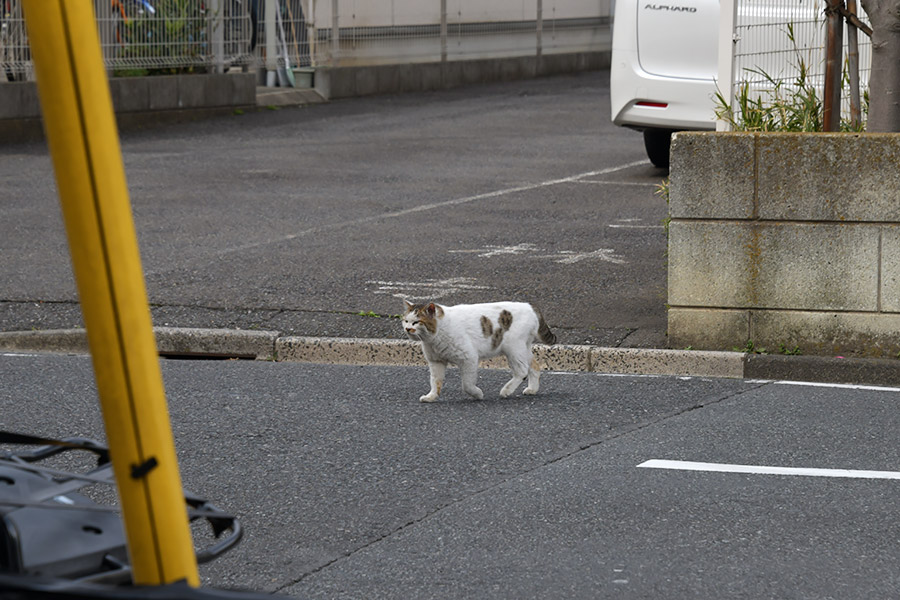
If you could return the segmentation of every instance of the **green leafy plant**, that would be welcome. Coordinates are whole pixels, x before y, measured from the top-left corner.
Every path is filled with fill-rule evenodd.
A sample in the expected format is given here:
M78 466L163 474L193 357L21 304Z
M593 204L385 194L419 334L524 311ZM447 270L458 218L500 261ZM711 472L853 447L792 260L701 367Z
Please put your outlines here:
M797 75L791 83L778 79L761 69L746 69L746 73L757 75L754 83L745 80L737 85L734 104L719 91L715 93L715 116L728 123L733 131L758 132L786 131L793 132L812 132L823 131L822 104L816 88L810 81L810 72L807 62L797 44L793 26L789 22L785 32L792 45ZM864 124L854 125L848 119L841 119L841 131L860 131L864 129ZM862 110L865 115L868 109L868 93L866 90ZM844 87L849 86L849 78L846 73L842 79Z
M669 178L665 178L655 185L654 194L664 199L668 205L670 193L670 182Z
M802 353L798 345L791 348L787 347L783 342L780 346L780 353L784 355L801 355Z
M195 0L154 0L155 12L143 11L136 14L127 14L134 9L131 3L113 3L119 19L116 31L116 40L119 45L118 58L127 63L136 59L164 64L183 62L185 66L140 69L126 68L114 71L116 76L139 75L161 75L206 72L206 68L198 65L209 51L207 9Z
M668 206L670 197L670 182L669 178L665 178L660 183L656 184L654 194L664 199ZM662 221L662 223L667 240L668 239L669 225L672 219L667 215Z
M757 347L752 340L747 340L746 344L742 348L736 347L733 348L734 351L739 352L751 354L768 354L767 349L761 347Z
M763 71L750 69L749 71L760 74L771 87L759 93L754 93L749 82L745 81L740 84L736 93L737 115L722 94L717 92L717 117L726 121L736 131L762 132L781 131L810 132L822 131L821 104L814 87L807 83L805 71L800 74L793 85L786 87L784 82L773 78Z

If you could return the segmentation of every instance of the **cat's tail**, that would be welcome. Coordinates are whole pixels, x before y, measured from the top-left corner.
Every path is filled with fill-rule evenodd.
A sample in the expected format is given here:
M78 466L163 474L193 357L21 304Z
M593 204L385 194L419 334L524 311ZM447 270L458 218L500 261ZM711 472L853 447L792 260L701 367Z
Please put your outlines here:
M540 310L536 309L537 314L539 318L538 335L539 339L544 343L548 345L552 345L556 343L557 339L556 335L552 331L546 322Z

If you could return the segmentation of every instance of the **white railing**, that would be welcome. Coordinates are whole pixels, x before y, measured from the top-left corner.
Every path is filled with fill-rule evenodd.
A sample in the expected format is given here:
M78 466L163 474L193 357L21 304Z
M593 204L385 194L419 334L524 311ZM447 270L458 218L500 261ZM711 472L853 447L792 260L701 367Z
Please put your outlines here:
M359 0L94 0L105 63L112 75L138 75L147 72L222 72L234 67L259 67L271 72L288 67L369 65L461 60L590 51L610 49L610 0ZM0 0L4 10L0 15L0 80L30 80L30 54L19 0Z

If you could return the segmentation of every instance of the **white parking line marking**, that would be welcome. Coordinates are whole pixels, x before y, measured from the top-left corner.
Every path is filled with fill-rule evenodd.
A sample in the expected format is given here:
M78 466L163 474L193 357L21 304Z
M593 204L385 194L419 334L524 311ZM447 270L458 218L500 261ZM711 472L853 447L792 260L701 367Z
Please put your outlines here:
M617 219L615 223L608 224L608 227L612 228L635 229L664 229L664 225L660 224L650 225L646 224L642 224L642 219L638 218L624 218L622 219Z
M884 479L900 479L900 472L884 471L808 468L799 468L764 466L744 465L698 462L667 460L653 459L637 465L638 468L648 468L678 470L753 474L803 476L845 478Z
M577 183L587 184L604 185L626 186L643 187L658 187L660 184L645 182L634 182L612 181L603 181L583 179L577 181Z
M470 203L476 201L499 197L525 191L529 191L562 184L578 182L586 178L609 174L646 164L646 160L641 160L604 169L582 173L567 177L502 189L470 196L415 206L391 212L317 226L265 240L243 244L217 251L214 256L221 256L265 246L294 240L305 236L329 232L347 227L361 225L373 222L383 221L420 212ZM147 275L156 274L156 271L146 271Z
M900 388L896 387L877 386L869 385L847 384L811 382L791 381L773 381L777 385L787 385L844 389L854 390L875 391L900 392Z
M598 259L602 261L617 264L623 264L626 262L618 256L613 249L600 249L590 252L576 253L572 251L560 251L558 254L542 256L539 258L545 258L558 259L554 262L562 264L574 264L587 259Z

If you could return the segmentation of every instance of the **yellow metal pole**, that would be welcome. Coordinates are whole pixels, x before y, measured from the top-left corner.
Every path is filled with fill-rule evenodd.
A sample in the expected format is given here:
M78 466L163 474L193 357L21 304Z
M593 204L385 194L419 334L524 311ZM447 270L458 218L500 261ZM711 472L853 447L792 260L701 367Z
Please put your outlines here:
M185 580L192 586L200 585L157 354L112 104L91 0L23 0L23 4L49 147L53 161L71 253L122 510L135 584L158 585Z

